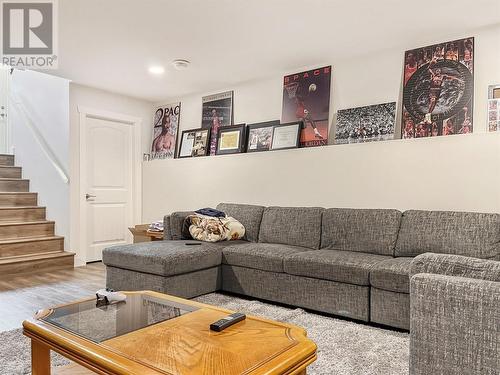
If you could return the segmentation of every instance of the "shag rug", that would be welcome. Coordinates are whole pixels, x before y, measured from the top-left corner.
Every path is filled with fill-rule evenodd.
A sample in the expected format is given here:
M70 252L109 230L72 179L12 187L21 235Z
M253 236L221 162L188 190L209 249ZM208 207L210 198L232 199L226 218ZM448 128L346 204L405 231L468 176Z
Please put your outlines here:
M287 308L257 301L215 293L195 298L196 301L218 306L232 310L297 325L307 329L308 337L315 341L318 347L318 359L308 369L308 375L403 375L408 374L409 349L409 337L408 333L402 333L311 313L298 308ZM7 375L30 374L30 356L29 339L22 335L22 329L0 332L0 375ZM52 366L64 366L68 361L53 352L52 359Z

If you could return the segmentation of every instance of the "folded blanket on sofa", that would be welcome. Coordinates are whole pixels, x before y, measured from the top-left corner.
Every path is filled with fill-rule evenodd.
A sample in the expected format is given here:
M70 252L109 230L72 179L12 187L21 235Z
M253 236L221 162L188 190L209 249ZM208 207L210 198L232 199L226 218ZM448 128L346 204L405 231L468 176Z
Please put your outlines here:
M242 239L245 234L245 228L241 223L232 217L214 217L197 214L191 215L186 219L190 221L189 231L193 239L208 242L217 242L227 240L233 240Z

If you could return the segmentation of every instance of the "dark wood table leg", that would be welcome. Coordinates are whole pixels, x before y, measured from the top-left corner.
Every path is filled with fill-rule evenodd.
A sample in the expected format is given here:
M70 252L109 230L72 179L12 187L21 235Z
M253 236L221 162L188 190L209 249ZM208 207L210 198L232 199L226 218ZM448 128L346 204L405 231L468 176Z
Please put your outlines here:
M32 371L32 375L50 375L51 371L50 354L50 348L36 340L31 339L31 351Z

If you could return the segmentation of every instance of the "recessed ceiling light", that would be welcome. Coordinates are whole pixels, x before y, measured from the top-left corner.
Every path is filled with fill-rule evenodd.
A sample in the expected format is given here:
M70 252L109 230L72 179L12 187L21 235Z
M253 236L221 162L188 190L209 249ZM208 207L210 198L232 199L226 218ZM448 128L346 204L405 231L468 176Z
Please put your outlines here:
M182 59L175 59L177 60L173 60L172 63L173 67L177 70L183 70L187 69L190 63L188 60Z
M148 69L151 74L160 75L164 73L165 71L164 67L160 66L152 66Z

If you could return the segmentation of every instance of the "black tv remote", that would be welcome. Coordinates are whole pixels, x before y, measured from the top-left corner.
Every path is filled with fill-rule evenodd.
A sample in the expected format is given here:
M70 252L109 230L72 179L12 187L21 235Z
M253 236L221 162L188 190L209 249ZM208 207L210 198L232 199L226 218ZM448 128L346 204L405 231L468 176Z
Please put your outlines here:
M186 242L185 245L188 246L197 246L201 245L201 242Z
M246 318L246 315L241 313L234 313L217 321L211 324L210 325L210 330L219 332L234 324L243 320Z

